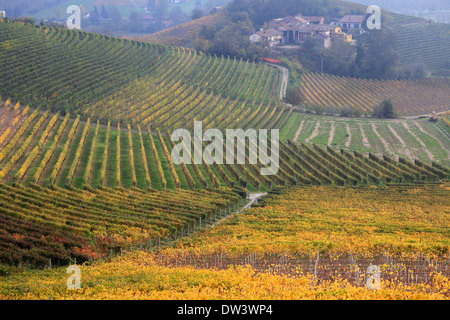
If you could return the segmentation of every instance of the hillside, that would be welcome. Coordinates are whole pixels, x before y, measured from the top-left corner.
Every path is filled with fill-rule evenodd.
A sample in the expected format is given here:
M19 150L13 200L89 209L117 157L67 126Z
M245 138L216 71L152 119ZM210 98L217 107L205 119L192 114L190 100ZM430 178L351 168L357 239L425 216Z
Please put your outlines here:
M124 129L119 123L114 127L110 124L103 128L99 123L90 125L90 119L85 123L81 122L79 117L70 122L68 113L62 120L57 113L52 116L49 112L41 113L37 109L27 116L27 110L14 109L11 105L0 109L5 114L15 113L9 119L18 119L14 130L5 131L1 135L3 140L0 151L0 182L38 183L45 186L52 185L63 187L70 185L80 188L84 185L128 188L137 187L143 190L148 188L163 189L201 189L207 187L244 187L250 190L267 190L277 185L287 186L301 184L327 184L347 185L374 184L390 182L434 180L449 177L449 171L435 163L417 161L412 159L403 159L399 162L388 157L382 158L376 156L368 157L358 152L342 151L315 146L280 141L278 174L265 176L260 174L260 167L265 167L258 157L258 164L250 164L247 158L253 155L247 142L245 149L246 155L246 164L193 164L173 165L170 153L175 144L169 137L170 131L162 131L158 128L154 132L148 126L144 132L139 125L137 133L129 125ZM272 114L260 124L264 128L268 123L270 127L282 128L292 113L292 109L286 112L282 109L278 113L274 107ZM227 151L223 145L222 156ZM269 139L269 152L272 145Z
M159 43L112 38L90 33L0 20L0 299L338 299L449 299L450 293L449 255L450 251L450 130L449 79L443 78L386 81L351 78L304 72L301 65L287 63L285 67ZM403 64L421 61L432 67L432 76L445 71L440 64L446 60L446 44L438 44L440 37L448 38L444 26L424 24L422 19L390 13L385 22L405 33L400 47L417 46L411 55L402 50ZM234 28L248 24L248 17L240 12L239 5L257 4L250 14L264 22L266 17L291 10L284 1L266 0L232 1L239 14L224 39L232 38ZM358 13L365 6L348 3L333 9L338 0L294 0L291 7L304 7L316 14ZM162 39L185 45L206 19L192 22L189 28L167 29ZM377 119L369 116L373 107L385 98L391 98L401 117L394 119ZM306 103L296 106L286 103L281 97L303 92ZM244 129L248 138L241 143L226 129ZM429 32L428 40L416 40L407 30L417 27L417 33ZM172 133L194 133L193 140L179 139ZM436 123L429 121L430 111L443 112ZM177 163L176 156L190 160L194 164ZM202 121L201 136L194 126L195 121ZM428 56L420 61L415 54L421 50ZM176 310L157 302L169 314ZM78 279L79 287L73 290L70 281ZM199 151L203 156L200 162L193 161ZM257 141L248 136L252 131L258 134ZM290 72L304 79L289 79ZM265 176L261 169L276 169Z
M363 115L366 114L371 115L374 107L380 103L383 99L391 99L396 110L400 115L409 116L429 114L434 111L437 112L442 112L450 109L450 79L431 78L404 80L378 80L353 78L315 73L305 73L302 78L301 89L305 96L306 101L306 105L314 109L320 109L321 106L324 111L338 113L344 108L350 108ZM410 61L417 61L412 56Z
M351 185L395 181L433 180L449 176L448 172L435 166L431 161L447 161L442 157L423 159L425 164L406 154L374 150L375 155L395 158L391 160L371 159L348 148L332 150L281 142L280 169L276 176L260 176L259 165L173 165L169 156L175 142L168 138L172 130L179 128L193 129L194 120L202 120L204 129L249 128L283 129L293 115L293 109L283 105L277 98L281 83L279 71L265 64L201 54L189 49L111 38L83 32L30 26L20 23L2 22L0 28L2 51L2 81L1 94L11 99L0 103L3 123L11 125L1 130L0 180L7 183L18 182L27 185L31 182L62 187L70 185L80 188L84 185L148 189L200 189L209 186L245 187L251 190L267 190L276 185L319 184ZM358 80L353 82L322 75L307 75L313 84L322 78L329 82L308 92L320 92L317 88L336 88L322 92L326 106L343 101L340 107L349 105L366 111L370 110L370 105L383 97L386 90L401 102L406 100L404 113L417 113L445 110L447 101L446 80L432 79L404 82L406 91L402 96L397 83ZM411 108L406 101L423 88L415 100L429 103L429 107ZM365 93L355 96L362 86ZM325 98L330 92L337 98ZM342 85L350 89L335 90ZM399 155L404 163L396 162ZM381 93L377 93L377 86L381 86Z
M265 65L239 60L205 55L192 50L142 42L125 40L77 31L50 28L34 27L20 23L10 23L0 22L0 40L2 47L0 54L0 72L1 80L0 95L25 105L62 112L82 115L84 119L99 120L106 124L107 120L129 122L135 129L137 124L144 126L165 123L163 127L172 129L193 124L193 118L209 120L215 116L218 122L225 115L231 121L243 122L244 118L238 117L237 111L248 114L257 111L263 113L279 105L277 98L279 76L276 70ZM212 105L218 106L211 112Z
M0 283L0 298L5 299L156 299L167 300L180 299L245 300L249 299L312 300L360 299L401 300L431 299L446 300L449 294L448 267L449 184L395 186L372 188L301 187L278 190L269 195L259 206L233 216L217 225L179 240L171 247L151 252L124 252L116 258L89 265L80 265L82 277L80 290L62 290L61 279L66 273L66 267L16 273L4 278ZM380 278L379 288L372 290L365 287L372 274L366 272L369 265L379 266Z
M379 0L375 3L382 8L394 12L401 13L407 15L416 16L428 19L432 19L438 23L450 23L450 5L448 1L444 0ZM352 0L352 2L360 4L369 5L374 4L374 2L370 0Z
M450 36L450 24L436 23L437 24L417 23L412 24L400 25L395 27L397 34L398 48L401 60L404 65L415 63L424 63L432 76L441 76L450 77L450 44L448 40Z
M220 28L227 23L227 18L223 12L218 12L218 13L207 15L200 18L150 34L141 37L137 37L136 40L148 42L151 42L175 46L192 47L192 41L197 37L203 26Z
M120 189L110 189L68 190L55 187L48 189L36 185L26 188L20 185L8 186L0 183L0 265L20 265L24 267L38 267L66 265L76 260L78 264L132 248L155 246L159 247L162 241L166 244L171 240L184 236L200 228L199 220L214 217L220 209L225 214L231 204L235 205L240 200L239 196L230 190L193 192L189 191L154 191L150 193Z
M436 123L428 121L428 117L424 118L398 119L388 119L346 118L342 117L322 116L294 112L280 132L281 139L288 139L298 143L304 142L310 145L315 144L350 151L357 151L367 155L369 153L379 156L385 155L396 159L403 158L413 162L415 158L425 163L434 162L446 166L450 166L450 146L448 142L450 138L450 132L446 130L445 124L440 122Z

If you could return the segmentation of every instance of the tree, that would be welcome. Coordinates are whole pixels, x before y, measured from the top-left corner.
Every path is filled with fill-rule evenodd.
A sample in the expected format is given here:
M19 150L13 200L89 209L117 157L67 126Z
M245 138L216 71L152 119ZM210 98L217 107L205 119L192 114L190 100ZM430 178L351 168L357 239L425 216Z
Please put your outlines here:
M390 119L388 118L394 118L398 117L394 109L391 99L384 99L380 104L374 107L372 115L373 117Z
M89 18L89 23L93 25L98 25L99 23L99 16L98 12L97 7L94 7L94 11L90 13Z
M352 72L352 67L355 62L356 53L356 49L353 45L346 43L343 41L334 41L331 50L324 50L322 55L323 61L324 72L342 76L349 76Z
M101 13L101 17L104 19L108 19L109 17L108 11L106 9L104 5L102 5Z
M60 21L64 19L64 14L61 7L59 6L58 6L56 14L56 18L59 22Z
M187 20L186 16L180 7L181 6L177 6L173 7L169 14L169 16L172 22L172 25L177 25L186 22Z
M255 59L255 46L250 43L248 35L252 33L253 29L253 26L249 18L247 13L244 12L240 18L231 22L217 32L216 32L208 53L213 54L227 56L234 56L238 58L244 58Z
M286 91L286 95L285 99L287 103L294 105L299 105L305 102L305 97L303 93L299 87L295 86L289 86Z
M192 20L195 20L201 18L203 15L203 11L199 9L194 9L193 11L192 9L191 16Z
M86 14L86 10L84 5L82 4L81 3L79 7L80 7L81 18L83 19Z
M199 37L200 37L207 40L213 40L217 31L215 27L216 26L211 26L203 25L199 33Z
M143 20L139 15L139 14L134 11L133 10L130 14L129 19L129 31L135 33L142 33L144 30L144 24Z
M305 40L303 46L306 49L312 54L315 55L319 53L319 49L318 42L317 38L313 36L307 36Z
M162 21L166 15L168 11L169 5L169 0L148 0L147 2L147 6L148 10L150 10L160 24Z
M354 72L353 76L360 77L378 79L394 79L398 77L400 69L400 64L399 55L397 50L395 33L390 28L384 27L385 28L369 30L362 35L361 36L358 41Z
M407 79L413 79L422 78L426 77L427 73L427 68L425 64L421 62L414 62L416 63L411 63L404 66L402 72L402 78Z
M121 22L122 21L122 17L120 12L116 6L112 6L108 7L108 12L109 18L110 18L112 22L116 24Z

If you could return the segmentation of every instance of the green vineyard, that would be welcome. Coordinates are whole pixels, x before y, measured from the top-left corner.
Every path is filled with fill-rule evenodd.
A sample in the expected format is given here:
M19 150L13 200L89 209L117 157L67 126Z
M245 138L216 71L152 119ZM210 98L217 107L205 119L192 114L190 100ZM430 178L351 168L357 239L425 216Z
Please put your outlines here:
M130 125L102 126L98 123L80 121L79 115L75 120L70 120L69 114L64 117L35 109L15 131L5 131L0 153L0 181L6 183L17 182L25 185L36 183L45 186L55 185L60 187L71 186L82 188L85 184L95 188L99 186L112 188L117 187L129 188L136 187L141 190L154 189L195 189L229 187L242 187L252 190L267 190L276 185L321 184L351 185L423 180L433 180L448 177L449 171L436 163L429 165L418 160L413 161L402 158L398 162L388 157L383 158L373 155L367 157L358 152L341 151L331 148L325 149L319 146L280 141L279 168L277 175L267 176L260 175L260 164L250 164L248 158L253 155L247 143L245 147L246 163L234 165L226 164L190 164L174 165L171 158L171 151L175 145L170 136L170 131L157 128L153 131L150 126L133 130ZM13 106L3 106L0 111L8 114L15 111ZM274 125L287 120L288 114L285 119L275 119Z
M337 113L344 108L350 108L362 115L366 114L370 115L374 107L380 103L383 99L391 99L393 104L398 112L402 115L418 115L429 114L433 111L437 112L449 110L450 104L450 79L440 78L433 78L409 80L378 80L351 78L326 74L306 73L303 77L301 88L305 96L306 101L309 106L314 109Z
M257 113L260 118L267 114L278 115L284 111L276 98L279 84L279 74L276 69L263 64L202 54L187 49L121 39L65 29L36 27L12 22L0 22L0 76L2 80L0 94L22 104L65 113L80 114L83 120L99 120L105 125L108 120L129 123L136 129L138 124L144 127L149 125L172 129L192 125L194 119L207 121L210 126L243 125L248 115Z
M420 19L419 17L415 18L414 15L428 19L429 18L433 19L435 22L444 23L450 23L450 5L448 1L444 0L379 0L375 3L383 9L402 13L406 15L410 15L411 21L415 21L411 19ZM374 2L370 0L353 0L352 2L363 4L367 6L374 4Z
M379 124L360 118L354 123L307 117L279 99L282 82L280 70L270 65L228 57L219 57L180 47L122 39L60 28L35 26L2 20L0 29L0 266L30 267L63 266L116 255L122 250L142 249L153 250L219 221L226 215L240 210L249 192L276 192L278 187L326 186L338 190L344 187L367 188L442 181L450 178L448 163L450 152L446 146L448 135L442 127L449 121L445 116L432 128L418 121ZM353 79L305 72L301 86L310 109L338 111L344 108L356 110L362 115L371 113L372 108L384 98L390 98L401 115L416 115L449 109L449 80L443 78L400 81L382 81ZM245 155L245 164L209 163L204 159L199 163L175 164L171 157L174 147L182 142L187 149L198 151L198 145L172 140L171 133L180 128L193 132L195 121L201 121L204 129L279 129L281 139L278 143L270 134L266 153L278 159L277 174L263 176L260 169L270 167L260 152L253 148L248 140L242 145L234 141L233 148ZM197 20L191 23L192 29L175 31L186 41L201 24ZM223 157L228 151L223 146L214 150L214 156ZM208 23L222 23L221 19L210 21Z
M423 63L427 68L430 73L434 76L450 76L450 44L448 40L450 36L450 25L443 23L430 24L424 23L416 23L418 24L396 25L395 29L397 36L398 47L401 60L404 65L415 63Z

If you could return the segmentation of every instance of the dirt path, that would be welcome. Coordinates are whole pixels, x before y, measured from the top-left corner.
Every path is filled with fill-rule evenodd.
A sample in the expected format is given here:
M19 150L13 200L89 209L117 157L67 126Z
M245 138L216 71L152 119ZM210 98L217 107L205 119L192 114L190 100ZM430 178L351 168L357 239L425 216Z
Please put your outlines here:
M429 117L431 116L431 112L428 114L419 115L411 116L405 116L401 118L408 119L413 119L420 118ZM437 115L440 115L448 111L442 111L440 112L436 112Z
M305 121L305 119L303 119L300 124L298 130L297 130L293 139L293 142L297 142L298 137L302 129L303 125Z
M348 135L345 145L348 148L350 146L352 137L351 131L348 123L346 123L346 130Z
M398 139L402 146L404 150L406 155L409 159L413 159L412 155L411 154L408 146L407 145L397 132L393 129L391 125L388 125L388 127L392 134Z
M425 143L418 137L416 135L410 128L408 124L409 123L403 122L403 126L408 132L410 134L416 139L423 148L428 157L430 161L432 161L434 160L434 156L433 155L428 149Z
M319 132L320 122L321 121L317 121L314 129L309 138L306 139L305 142L309 143L310 141L311 140L317 136Z
M382 143L385 149L389 154L393 154L393 153L385 139L381 136L379 132L377 131L376 126L373 122L371 125L372 129L378 138Z
M287 87L289 75L289 71L287 68L271 63L266 63L266 64L274 67L280 70L281 72L281 85L279 97L282 102L286 94ZM289 106L291 105L287 104L285 104Z
M360 130L362 139L362 144L363 142L364 147L369 148L371 148L371 146L369 142L369 141L366 136L363 128L361 123L359 123Z
M248 200L250 200L246 205L242 207L236 212L234 213L239 214L248 209L261 198L268 194L266 193L249 193L247 199ZM226 218L222 219L221 219L211 224L211 227L213 227L225 220ZM232 215L229 215L226 217L230 217Z
M329 136L327 144L329 146L331 146L332 142L334 138L335 132L335 122L333 121L329 122L331 123L331 127Z

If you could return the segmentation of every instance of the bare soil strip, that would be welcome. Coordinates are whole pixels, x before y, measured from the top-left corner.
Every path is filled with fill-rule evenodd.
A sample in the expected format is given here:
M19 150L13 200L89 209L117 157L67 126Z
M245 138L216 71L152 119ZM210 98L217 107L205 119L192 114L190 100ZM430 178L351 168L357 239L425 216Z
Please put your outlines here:
M331 146L332 142L334 138L335 130L335 123L334 121L330 121L331 125L331 127L330 131L327 145L330 146ZM348 130L347 131L349 130L348 125L347 126Z
M413 122L420 131L436 141L440 146L442 149L446 151L448 156L447 160L450 159L450 151L441 141L425 130L423 128L417 121L413 121Z
M418 137L415 134L410 128L408 124L409 123L403 122L403 126L408 132L410 134L416 139L423 148L424 152L426 153L428 158L432 161L434 160L434 156L433 155L428 149L425 143Z
M360 130L362 139L362 144L363 142L364 147L369 148L371 148L371 146L369 142L369 141L366 136L363 128L361 123L359 123Z
M349 147L351 142L352 136L350 128L348 123L346 123L346 130L348 135L345 145L348 148Z
M309 138L306 139L305 142L309 143L310 141L311 140L317 136L319 132L320 122L321 121L317 121L314 129L312 133Z
M391 131L394 136L398 139L402 146L404 150L406 155L409 159L413 159L413 158L410 152L409 148L402 138L398 135L398 133L390 126L392 125L388 125L389 130Z
M298 129L295 134L293 141L296 142L297 142L298 137L302 129L305 119L303 119L300 124Z
M393 154L393 153L385 139L380 135L376 128L376 126L373 122L371 125L371 126L374 132L378 138L382 143L385 149L389 154Z
M251 200L249 202L242 207L238 209L239 210L234 213L239 214L248 209L256 202L257 203L260 198L261 198L268 194L266 193L249 193L247 199L247 200ZM219 220L212 223L211 227L213 227L229 217L231 217L231 215L229 215L229 216Z

